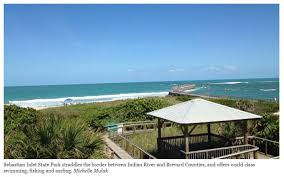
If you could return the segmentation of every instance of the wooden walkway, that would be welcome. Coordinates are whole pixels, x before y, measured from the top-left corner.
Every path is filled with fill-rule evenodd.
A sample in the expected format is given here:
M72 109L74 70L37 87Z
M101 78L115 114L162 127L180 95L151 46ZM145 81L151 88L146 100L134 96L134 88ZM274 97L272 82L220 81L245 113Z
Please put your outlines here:
M258 152L258 159L271 159L272 157L273 156L265 155L264 153Z
M106 136L103 137L107 147L107 150L109 153L110 158L119 159L133 159L126 151L121 148Z

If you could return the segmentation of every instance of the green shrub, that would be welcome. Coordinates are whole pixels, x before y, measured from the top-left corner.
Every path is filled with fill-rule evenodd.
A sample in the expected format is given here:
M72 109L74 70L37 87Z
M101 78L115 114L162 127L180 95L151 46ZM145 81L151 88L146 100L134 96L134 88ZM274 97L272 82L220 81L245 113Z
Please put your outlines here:
M255 113L259 114L270 113L274 113L279 111L279 104L278 102L270 101L266 101L260 100L256 102L255 111Z
M153 120L153 118L152 116L148 116L146 113L168 106L168 103L159 99L151 98L140 98L138 99L130 100L123 104L119 106L117 110L118 110L122 121L138 121Z
M104 158L103 145L104 144L102 138L99 134L89 130L88 125L86 125L84 121L75 119L77 117L59 117L51 113L41 117L43 115L38 114L36 110L16 107L17 106L7 106L5 109L5 126L7 126L5 133L4 157L7 158L41 159L70 158ZM19 125L19 123L23 123L25 125Z
M254 112L255 110L255 103L253 101L247 100L239 100L234 104L236 104L236 108L239 108L237 109L245 111L250 112Z
M264 114L262 119L261 119L256 122L256 125L253 131L254 131L253 133L257 136L268 139L272 140L279 141L279 116L275 115L268 114Z
M188 101L196 97L189 96L179 95L181 96L176 96L176 100L183 102Z
M13 130L23 130L33 128L37 121L39 116L39 113L35 110L31 108L21 108L15 105L5 105L4 108L4 132L5 134Z
M86 128L86 125L79 121L73 121L61 120L57 118L53 117L48 117L40 122L35 129L31 129L27 132L18 132L14 135L15 134L9 134L5 139L5 158L47 159L64 158L84 158L82 159L91 158L104 158L103 147L103 140L99 135L92 132Z
M231 140L231 141L235 139L235 137L242 136L243 130L243 126L242 122L225 122L227 123L222 123L218 126L218 130L217 130L220 135L223 136L228 139Z
M207 99L210 101L220 104L225 105L231 107L236 107L236 100L230 99L216 98L218 99L215 98L211 98L213 99Z
M169 105L168 102L162 100L157 98L137 98L139 99L128 100L118 105L116 105L112 107L108 107L102 108L94 113L90 119L89 124L94 130L99 131L104 130L104 127L109 124L116 123L126 122L139 121L153 120L155 118L146 114L146 113L165 107Z
M115 118L112 117L113 113L112 113L111 109L105 108L107 109L103 109L97 112L92 117L89 121L89 126L93 128L96 131L102 131L106 129L104 127L108 124L114 121Z

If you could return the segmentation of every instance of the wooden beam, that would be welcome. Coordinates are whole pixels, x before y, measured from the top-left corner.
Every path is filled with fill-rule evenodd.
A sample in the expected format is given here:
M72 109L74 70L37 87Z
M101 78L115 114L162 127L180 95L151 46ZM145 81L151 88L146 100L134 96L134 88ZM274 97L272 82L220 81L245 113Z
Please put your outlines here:
M248 124L247 120L244 120L243 124L243 128L244 140L244 144L248 144Z
M192 128L188 133L190 135L194 130L197 126L199 124L195 124Z
M180 125L181 130L183 134L185 134L184 125Z

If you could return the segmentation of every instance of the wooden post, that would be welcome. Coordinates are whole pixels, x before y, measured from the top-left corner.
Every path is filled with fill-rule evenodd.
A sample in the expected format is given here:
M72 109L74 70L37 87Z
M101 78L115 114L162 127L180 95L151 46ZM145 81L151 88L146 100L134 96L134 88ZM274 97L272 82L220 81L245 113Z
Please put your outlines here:
M161 127L162 129L161 124L162 126L161 122L160 117L158 120L158 139L162 138L161 137Z
M114 151L111 150L110 157L112 159L114 159Z
M210 145L211 141L211 126L209 122L207 125L208 138L208 142Z
M144 159L144 156L141 150L139 150L139 153L140 159Z
M130 153L129 152L129 143L127 141L125 146L127 147L125 148L126 152Z
M254 159L258 159L258 152L256 151L255 150L253 154L254 158Z
M266 142L265 140L265 154L267 157L268 151L267 140Z
M158 132L157 144L158 148L158 154L160 154L161 150L161 142L160 144L161 136L161 120L162 119L158 118L158 126L157 124Z
M184 125L184 132L185 146L185 154L186 152L185 158L188 159L189 157L188 152L189 154L189 138L188 125Z
M254 137L253 139L253 145L254 147L256 145L256 141Z
M244 144L248 144L248 125L247 120L244 120L244 124L243 122L244 126L243 127L244 137Z

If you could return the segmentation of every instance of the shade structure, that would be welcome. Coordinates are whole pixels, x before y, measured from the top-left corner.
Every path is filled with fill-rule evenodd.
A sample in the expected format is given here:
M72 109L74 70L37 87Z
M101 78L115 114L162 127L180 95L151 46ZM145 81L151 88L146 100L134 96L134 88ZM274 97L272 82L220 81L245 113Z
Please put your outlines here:
M70 104L74 101L70 98L66 98L68 99L65 99L63 103L66 104Z
M202 123L221 122L232 121L243 120L256 119L261 118L261 116L223 105L208 101L200 98L196 98L185 102L164 108L147 113L149 115L157 117L166 120L180 124L198 124Z

